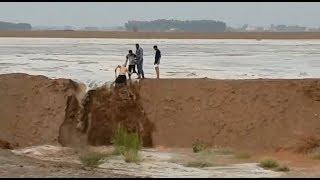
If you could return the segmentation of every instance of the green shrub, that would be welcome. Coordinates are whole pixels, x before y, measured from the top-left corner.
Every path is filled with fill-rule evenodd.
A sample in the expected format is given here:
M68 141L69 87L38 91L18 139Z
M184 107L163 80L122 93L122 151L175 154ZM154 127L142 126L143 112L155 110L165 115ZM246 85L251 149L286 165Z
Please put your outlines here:
M125 145L124 147L126 135L126 131L120 126L121 127L118 127L113 138L111 142L114 146L115 147L114 154L119 154L117 155L123 154L125 150Z
M142 145L142 144L137 133L127 133L123 127L119 126L116 131L112 141L113 146L114 144L115 150L114 154L121 154L123 155L125 151L130 150L138 151L141 149Z
M96 167L102 163L101 160L102 159L108 156L108 155L102 153L94 152L87 152L89 153L82 154L79 158L82 164L89 167Z
M271 159L265 159L261 161L260 160L259 166L267 169L270 169L279 167L279 163L275 160Z
M205 145L201 142L198 140L196 140L193 144L192 146L194 154L195 153L197 153L202 151L206 149Z
M140 149L141 151L142 145L142 144L139 137L137 133L127 133L125 129L120 126L119 126L116 131L114 136L112 140L112 142L114 146L114 150L113 154L119 155L123 155L125 157L125 161L128 162L138 162L139 160L139 155L138 153Z
M137 163L141 161L140 157L138 153L138 151L130 150L126 151L125 151L123 155L125 159L125 162L130 163Z

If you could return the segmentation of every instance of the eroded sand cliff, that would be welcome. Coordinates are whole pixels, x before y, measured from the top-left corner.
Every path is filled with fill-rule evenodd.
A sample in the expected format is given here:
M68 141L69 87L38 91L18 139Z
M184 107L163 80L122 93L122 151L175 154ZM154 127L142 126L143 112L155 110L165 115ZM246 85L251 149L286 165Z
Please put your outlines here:
M118 89L102 87L88 91L86 95L83 85L64 79L53 80L42 76L32 76L23 74L0 75L0 93L1 97L0 108L0 139L9 142L14 146L25 146L59 142L64 146L85 145L100 145L109 144L116 127L121 122L129 131L138 132L146 146L191 147L193 142L198 139L209 145L254 150L275 150L293 145L300 135L317 135L320 131L320 80L316 79L290 80L225 80L199 79L146 79L130 86Z

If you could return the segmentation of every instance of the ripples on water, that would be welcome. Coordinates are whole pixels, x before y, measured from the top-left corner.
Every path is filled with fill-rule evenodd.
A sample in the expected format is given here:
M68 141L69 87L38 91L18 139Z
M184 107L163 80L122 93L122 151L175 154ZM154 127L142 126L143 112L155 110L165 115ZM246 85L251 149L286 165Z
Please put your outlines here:
M162 56L160 69L161 73L161 77L170 78L200 78L205 77L221 79L270 78L320 78L320 52L320 40L264 40L260 41L252 40L191 40L185 39L181 40L125 39L74 39L52 38L0 38L0 74L18 72L33 74L39 74L55 78L69 78L86 83L88 85L93 86L114 80L114 69L116 65L121 64L125 61L125 57L129 49L135 50L135 43L140 43L144 51L144 66L146 77L155 77L155 73L153 68L154 54L153 45L157 44L162 52Z

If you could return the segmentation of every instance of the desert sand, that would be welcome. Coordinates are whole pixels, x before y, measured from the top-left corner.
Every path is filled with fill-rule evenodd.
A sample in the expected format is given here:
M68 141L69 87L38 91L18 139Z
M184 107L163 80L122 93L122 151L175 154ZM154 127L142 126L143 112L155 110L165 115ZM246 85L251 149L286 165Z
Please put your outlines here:
M320 32L235 32L213 33L204 33L182 32L132 32L110 31L84 31L62 30L49 30L45 31L36 30L32 31L0 31L0 37L21 37L44 38L107 38L130 39L259 39L257 40L266 39L320 39Z

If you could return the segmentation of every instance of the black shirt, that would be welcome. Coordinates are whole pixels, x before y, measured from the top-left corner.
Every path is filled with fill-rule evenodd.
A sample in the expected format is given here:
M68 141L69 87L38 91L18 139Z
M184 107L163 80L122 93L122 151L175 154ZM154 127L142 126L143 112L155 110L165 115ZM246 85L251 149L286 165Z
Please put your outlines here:
M159 49L156 50L156 51L154 64L159 64L160 63L161 53Z

